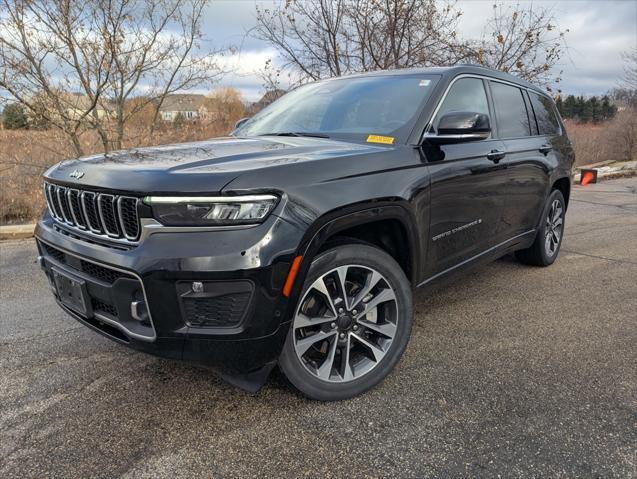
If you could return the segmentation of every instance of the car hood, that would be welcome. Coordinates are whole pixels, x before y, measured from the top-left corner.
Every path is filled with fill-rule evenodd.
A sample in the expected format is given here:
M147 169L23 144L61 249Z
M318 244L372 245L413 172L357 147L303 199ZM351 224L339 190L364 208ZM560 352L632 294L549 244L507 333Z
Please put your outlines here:
M213 140L118 151L76 159L63 161L46 172L44 178L57 182L74 185L79 188L101 189L150 193L177 193L181 192L204 193L220 192L223 187L245 172L307 162L312 162L323 159L383 151L384 147L326 139L299 137L261 137L257 138L221 138Z

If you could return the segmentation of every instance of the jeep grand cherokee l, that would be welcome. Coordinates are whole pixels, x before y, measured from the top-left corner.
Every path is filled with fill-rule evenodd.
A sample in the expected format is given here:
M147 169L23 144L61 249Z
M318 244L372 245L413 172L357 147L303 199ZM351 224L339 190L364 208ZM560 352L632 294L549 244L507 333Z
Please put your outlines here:
M217 368L226 379L247 389L258 390L276 363L294 386L312 399L331 400L353 397L375 386L393 369L407 346L413 319L412 290L446 280L458 273L513 251L524 263L546 266L554 262L560 247L570 190L573 153L552 99L538 88L507 74L473 66L372 73L322 81L299 87L238 126L231 137L193 143L120 151L61 162L46 172L44 190L48 206L36 229L40 263L60 306L80 322L117 342L164 357L193 361Z

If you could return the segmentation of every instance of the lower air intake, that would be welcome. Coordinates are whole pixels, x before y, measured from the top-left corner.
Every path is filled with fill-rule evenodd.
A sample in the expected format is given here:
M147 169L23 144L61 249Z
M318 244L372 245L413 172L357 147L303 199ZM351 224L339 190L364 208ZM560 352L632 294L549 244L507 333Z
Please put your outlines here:
M203 284L203 289L197 288L197 292L193 291L192 282L179 282L177 286L184 321L190 326L197 327L212 328L217 327L221 328L236 327L241 323L248 309L253 289L252 283L248 281L218 282L213 281L197 282L199 285Z

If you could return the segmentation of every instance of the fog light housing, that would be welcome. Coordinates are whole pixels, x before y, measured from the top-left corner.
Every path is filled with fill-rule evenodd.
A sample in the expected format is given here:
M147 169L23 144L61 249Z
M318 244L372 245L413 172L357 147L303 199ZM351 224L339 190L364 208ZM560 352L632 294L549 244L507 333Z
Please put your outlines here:
M230 281L179 281L176 286L183 320L188 326L199 328L236 328L241 324L249 309L254 289L253 283L247 279Z

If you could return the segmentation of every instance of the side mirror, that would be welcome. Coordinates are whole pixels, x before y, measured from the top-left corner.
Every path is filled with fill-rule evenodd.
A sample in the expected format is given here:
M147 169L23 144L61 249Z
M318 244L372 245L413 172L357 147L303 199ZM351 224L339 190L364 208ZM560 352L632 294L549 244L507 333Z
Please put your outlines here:
M244 124L251 118L248 117L246 117L241 119L236 122L234 127L235 131L237 129Z
M442 117L438 124L437 133L426 133L423 138L433 144L444 144L482 140L488 138L491 132L489 116L485 114L470 112L449 112Z

